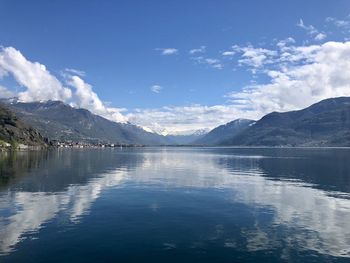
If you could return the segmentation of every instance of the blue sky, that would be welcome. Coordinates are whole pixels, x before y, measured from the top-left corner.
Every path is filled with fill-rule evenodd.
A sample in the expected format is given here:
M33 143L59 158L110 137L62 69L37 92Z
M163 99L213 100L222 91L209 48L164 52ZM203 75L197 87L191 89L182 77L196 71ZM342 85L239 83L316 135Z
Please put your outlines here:
M61 99L77 107L85 107L95 113L117 121L129 121L159 132L178 132L203 128L210 128L240 117L258 118L272 110L289 110L307 106L316 101L330 96L347 95L349 88L343 82L340 87L339 81L319 83L325 86L332 85L327 90L317 91L305 78L304 73L315 79L319 77L309 75L316 71L304 67L312 63L317 69L317 58L328 52L326 43L346 44L350 35L350 1L165 1L12 1L2 0L1 4L0 29L0 44L2 48L2 65L0 55L0 95L6 96L22 92L21 99L26 101L52 99ZM303 74L297 72L292 76L287 76L289 81L299 81L299 86L293 82L287 87L276 86L276 78L290 69L296 70L303 69ZM329 62L336 67L338 62L330 61L323 67L328 69L329 79L339 75L329 68ZM45 72L35 69L34 61L45 67ZM336 50L329 53L343 51L343 46L331 46ZM36 88L37 83L41 83L46 89ZM32 73L24 77L23 69ZM57 91L65 88L69 89L68 93ZM300 93L287 94L300 88ZM269 102L269 94L278 92L270 98L273 104ZM20 54L28 64L21 62ZM41 80L33 83L36 77ZM291 56L283 57L286 52Z

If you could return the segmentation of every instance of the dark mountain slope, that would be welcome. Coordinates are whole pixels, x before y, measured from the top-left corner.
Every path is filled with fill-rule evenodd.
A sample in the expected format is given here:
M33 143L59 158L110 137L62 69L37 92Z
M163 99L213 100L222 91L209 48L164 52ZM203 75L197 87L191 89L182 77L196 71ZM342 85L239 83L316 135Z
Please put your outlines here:
M228 140L228 139L232 138L245 130L256 121L245 119L238 119L223 125L217 127L212 130L204 136L198 140L194 141L194 144L201 145L214 145L218 144L222 141Z
M46 101L48 102L16 103L9 104L10 108L15 111L18 115L40 131L45 136L52 140L60 140L65 141L69 140L76 141L92 142L115 143L140 144L151 145L167 144L167 139L163 136L148 132L135 125L119 123L114 122L93 114L87 110L83 109L77 109L70 106L59 101Z
M19 144L23 144L29 146L34 146L47 147L47 140L43 138L39 132L28 125L19 119L18 119L16 115L4 106L0 105L0 140L3 147L4 142L11 144L14 148Z
M220 145L234 145L257 146L350 146L350 97L341 97L324 100L302 110L281 113L275 112L268 114L258 121L244 132L227 140L220 141Z

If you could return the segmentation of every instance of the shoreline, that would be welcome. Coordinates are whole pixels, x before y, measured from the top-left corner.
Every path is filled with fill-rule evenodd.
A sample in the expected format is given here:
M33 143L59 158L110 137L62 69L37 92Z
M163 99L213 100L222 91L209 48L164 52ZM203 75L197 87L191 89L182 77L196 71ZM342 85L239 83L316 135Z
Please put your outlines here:
M92 149L112 149L135 148L187 148L210 149L302 149L343 149L345 150L350 149L350 146L212 146L180 145L124 145L122 146L107 147L95 146L89 146L79 147L75 146L69 147L47 146L46 147L34 146L30 146L23 148L16 148L8 147L4 148L0 147L0 153L5 152L22 152L50 150L61 149L75 149L79 150Z

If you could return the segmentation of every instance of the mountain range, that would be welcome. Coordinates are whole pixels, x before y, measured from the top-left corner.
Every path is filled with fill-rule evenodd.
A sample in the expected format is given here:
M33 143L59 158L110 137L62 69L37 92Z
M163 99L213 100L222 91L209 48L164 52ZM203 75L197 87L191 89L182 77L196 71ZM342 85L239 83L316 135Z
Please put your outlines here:
M266 115L254 124L244 131L228 139L222 140L218 144L223 145L246 146L338 146L350 146L350 97L341 97L337 98L326 99L301 110L280 113L275 111Z
M149 132L138 126L128 123L119 123L108 120L100 116L96 115L85 109L71 107L71 106L60 101L31 102L27 103L19 102L14 99L1 101L20 118L27 123L34 127L44 136L51 140L96 143L132 144L135 145L181 145L188 144L201 137L203 133L196 132L192 134L182 135L169 135L165 136L155 133Z
M279 113L275 112L266 115L257 121L245 119L237 119L226 124L218 126L209 132L198 131L188 135L169 135L165 136L149 132L138 126L130 123L117 123L93 114L87 110L75 108L60 101L53 101L24 103L13 100L6 100L2 101L8 109L1 108L4 116L1 125L0 138L9 138L8 135L11 130L5 120L9 116L8 120L14 120L13 126L22 129L18 134L19 140L28 143L32 140L39 142L44 141L44 137L54 140L63 141L74 141L94 143L105 143L143 145L204 145L212 146L216 145L227 146L350 146L350 97L341 97L323 100L302 110Z
M167 144L168 140L163 136L146 131L140 127L129 123L119 123L108 120L100 116L96 115L85 109L78 109L59 101L34 102L26 103L13 101L6 105L19 117L27 123L29 123L39 131L44 136L51 140L66 141L76 141L92 143L110 143L150 145L161 144Z

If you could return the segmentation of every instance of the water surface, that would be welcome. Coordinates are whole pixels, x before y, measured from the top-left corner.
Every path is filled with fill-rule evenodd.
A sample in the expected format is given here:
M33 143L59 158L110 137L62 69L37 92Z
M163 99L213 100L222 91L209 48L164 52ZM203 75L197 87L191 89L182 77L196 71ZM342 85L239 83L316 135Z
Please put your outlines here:
M0 262L233 262L350 262L350 149L273 149L201 148L131 148L126 149L55 150L44 152L34 152L0 153Z

